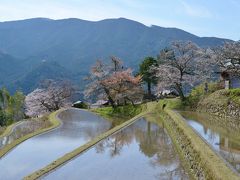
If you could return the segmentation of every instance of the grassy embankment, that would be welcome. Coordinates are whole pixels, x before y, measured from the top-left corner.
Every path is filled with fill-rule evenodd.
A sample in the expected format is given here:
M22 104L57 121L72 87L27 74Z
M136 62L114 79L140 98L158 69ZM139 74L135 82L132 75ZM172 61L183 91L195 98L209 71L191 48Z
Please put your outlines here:
M57 111L49 115L49 121L51 125L51 126L48 127L43 129L39 129L36 131L32 133L26 135L20 138L15 140L11 143L7 145L1 149L0 150L0 158L2 157L16 146L23 142L32 137L40 134L51 130L59 126L60 124L60 120L59 122L56 118L56 114L60 112L62 110L58 110L60 111ZM3 134L7 134L11 132L12 127L7 128L8 130L9 131Z
M236 88L238 89L223 90L219 90L213 93L206 96L199 101L201 103L198 105L214 106L219 105L217 106L226 107L231 103L233 103L237 106L240 106L240 88Z
M113 121L118 121L121 117L123 118L122 122L117 122L118 125L106 132L98 136L92 140L85 144L59 158L43 168L29 175L24 178L25 180L29 180L36 179L46 174L67 162L93 146L102 140L122 129L130 125L135 122L138 118L142 117L147 114L151 112L155 109L156 103L150 103L146 104L140 105L134 107L130 105L128 106L124 106L116 108L118 109L113 110L109 107L96 109L93 111L100 115L115 123L117 123ZM129 120L127 119L132 118Z

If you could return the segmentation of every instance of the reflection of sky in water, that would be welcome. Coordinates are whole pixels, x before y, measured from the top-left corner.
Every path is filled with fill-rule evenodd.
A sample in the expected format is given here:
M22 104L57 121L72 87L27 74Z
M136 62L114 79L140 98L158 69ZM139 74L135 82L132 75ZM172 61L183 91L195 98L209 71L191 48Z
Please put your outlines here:
M129 179L133 180L150 179L188 179L183 170L180 164L178 157L173 148L170 137L166 133L163 128L151 123L147 123L145 119L140 119L140 120L110 137L103 140L87 151L66 164L47 175L43 179L72 179L70 180L78 179L91 180L95 179L104 180L120 180Z
M216 149L218 150L220 149L219 144L220 146L220 139L219 134L214 132L209 129L206 130L203 125L197 122L192 120L188 120L189 125L193 127L202 137Z
M47 133L36 136L27 140L23 142L7 154L7 155L0 159L0 179L6 180L11 179L20 179L36 170L45 166L51 162L69 152L82 145L94 137L103 132L109 129L111 125L109 122L97 116L92 113L80 110L71 109L63 112L60 117L63 119L63 124L61 127Z

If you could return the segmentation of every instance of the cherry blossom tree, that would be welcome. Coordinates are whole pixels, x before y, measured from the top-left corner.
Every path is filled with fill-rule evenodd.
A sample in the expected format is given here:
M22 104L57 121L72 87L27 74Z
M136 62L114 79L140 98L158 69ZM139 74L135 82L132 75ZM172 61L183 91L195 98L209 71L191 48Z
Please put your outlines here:
M143 92L140 86L141 80L141 76L136 76L135 78L132 74L132 71L129 67L129 69L121 71L119 71L115 73L111 76L110 77L103 80L103 84L105 84L105 86L109 87L111 94L114 100L118 102L123 102L130 101L134 106L134 102L140 101L142 99L143 93Z
M33 117L44 114L44 113L51 112L55 111L63 107L70 105L70 99L74 93L74 89L72 85L68 81L56 82L52 80L47 80L42 83L41 87L36 89L32 92L26 96L25 100L26 112L27 115Z
M104 99L105 97L109 102L114 109L120 101L129 101L133 104L139 99L141 90L140 86L141 76L133 77L131 69L124 69L122 65L122 61L115 57L111 57L111 64L109 65L104 64L102 61L98 60L91 70L90 75L86 78L89 82L85 90L85 96L89 98L95 97ZM138 93L138 98L137 96Z
M171 49L165 49L161 51L159 57L158 56L159 65L157 68L157 75L159 79L158 86L158 91L162 91L166 89L172 89L178 92L179 96L183 101L185 99L184 92L184 87L189 86L193 86L202 81L207 79L211 74L210 68L212 68L209 63L209 57L206 52L207 50L202 49L195 44L191 42L186 42L178 41L172 43Z
M236 76L240 76L240 41L236 41L238 42L226 42L223 46L212 49L211 58L212 58L212 62L216 64L219 68L220 72L226 72L231 73L231 74Z
M111 95L109 87L104 84L103 81L110 76L112 69L112 68L106 65L99 60L97 60L95 65L91 68L90 75L85 79L89 82L84 92L85 97L90 98L90 99L93 98L99 99L100 98L107 98L112 107L115 107L115 103Z

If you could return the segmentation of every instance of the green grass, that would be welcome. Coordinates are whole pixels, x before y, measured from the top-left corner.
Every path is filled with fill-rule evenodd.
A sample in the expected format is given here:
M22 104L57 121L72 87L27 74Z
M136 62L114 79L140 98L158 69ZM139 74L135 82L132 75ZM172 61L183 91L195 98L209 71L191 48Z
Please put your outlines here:
M127 105L125 106L119 106L115 108L110 107L106 107L102 108L93 109L93 112L95 112L104 117L111 118L130 118L135 116L140 113L141 113L143 107L141 106L143 105L137 105L135 106L131 105Z
M225 95L231 99L229 100L231 100L235 103L239 105L240 105L240 88L236 88L236 89L225 90Z
M0 150L0 158L2 157L15 147L21 143L32 137L40 134L51 130L57 127L61 124L56 118L56 114L60 112L61 111L63 110L59 110L59 111L54 112L49 115L49 120L51 124L51 126L43 129L40 129L32 133L26 135L20 138L15 140L11 143L7 145Z
M146 107L145 106L147 105L138 105L134 106L132 105L128 105L126 106L121 106L117 107L114 109L111 107L107 107L92 109L91 111L103 117L111 122L113 127L114 127L123 123L133 117L141 113Z
M184 101L183 103L180 99L181 98L172 98L168 99L164 99L159 101L158 103L158 107L161 108L158 110L161 110L164 104L166 104L166 108L175 109L184 109L185 107Z

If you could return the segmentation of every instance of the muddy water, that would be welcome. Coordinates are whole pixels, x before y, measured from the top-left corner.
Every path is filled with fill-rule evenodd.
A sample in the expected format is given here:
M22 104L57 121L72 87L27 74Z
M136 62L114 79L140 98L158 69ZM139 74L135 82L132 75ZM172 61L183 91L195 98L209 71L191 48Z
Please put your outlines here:
M12 150L7 155L0 159L0 179L6 180L11 179L15 180L20 179L36 170L45 166L56 159L82 145L96 136L110 128L111 124L107 121L89 112L81 110L73 109L69 109L59 114L59 117L62 121L62 126L54 130L49 132L32 138L22 143Z
M188 179L188 177L184 171L177 155L174 149L170 138L164 129L143 119L141 119L128 127L104 140L66 164L42 178L51 180L54 179L62 180L69 179L73 180L78 179L91 180L95 179L104 180L120 180L127 179L132 180L171 179Z
M224 119L209 115L204 113L188 112L179 112L187 121L189 125L193 127L213 148L216 151L237 171L240 173L240 129L238 125L239 121L240 120L236 120L235 124L232 119Z

